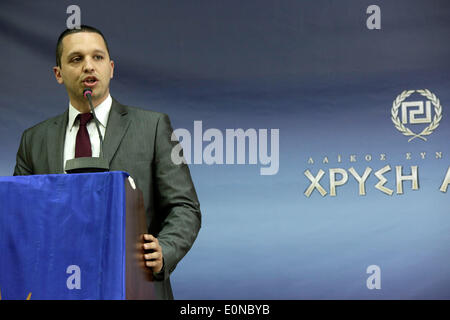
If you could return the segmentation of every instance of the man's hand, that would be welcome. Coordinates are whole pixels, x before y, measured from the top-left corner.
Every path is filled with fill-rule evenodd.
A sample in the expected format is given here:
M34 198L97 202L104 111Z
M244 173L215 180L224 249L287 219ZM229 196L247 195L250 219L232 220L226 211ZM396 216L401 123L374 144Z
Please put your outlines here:
M150 250L150 252L144 254L144 259L147 267L150 267L154 273L158 273L162 270L163 266L163 258L162 249L159 243L157 238L150 234L144 234L143 237L144 242L143 247L146 250Z

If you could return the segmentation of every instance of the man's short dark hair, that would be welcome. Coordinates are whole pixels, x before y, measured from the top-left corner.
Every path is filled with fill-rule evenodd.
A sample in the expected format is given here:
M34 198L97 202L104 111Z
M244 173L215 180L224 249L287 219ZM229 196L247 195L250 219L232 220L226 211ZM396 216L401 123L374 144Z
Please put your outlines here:
M61 68L61 59L63 48L62 41L64 37L70 34L72 34L82 32L89 32L96 33L102 36L103 39L105 43L105 45L109 56L109 50L107 42L104 36L101 32L101 31L93 27L86 25L81 25L79 29L75 28L71 29L67 29L61 33L58 39L56 49L56 65Z

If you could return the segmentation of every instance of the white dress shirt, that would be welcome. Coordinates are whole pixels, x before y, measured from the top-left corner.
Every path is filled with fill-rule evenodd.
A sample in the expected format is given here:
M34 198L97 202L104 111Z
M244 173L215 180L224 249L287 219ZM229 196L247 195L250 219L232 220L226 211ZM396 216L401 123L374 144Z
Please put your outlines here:
M73 159L75 156L76 137L79 129L79 121L77 117L80 112L69 103L69 117L66 132L64 148L64 167L67 160ZM108 97L99 105L95 109L95 114L99 121L99 127L104 140L109 115L112 103L112 99L109 94ZM87 128L90 138L92 153L92 157L99 157L100 151L100 141L94 119L93 119L87 124Z

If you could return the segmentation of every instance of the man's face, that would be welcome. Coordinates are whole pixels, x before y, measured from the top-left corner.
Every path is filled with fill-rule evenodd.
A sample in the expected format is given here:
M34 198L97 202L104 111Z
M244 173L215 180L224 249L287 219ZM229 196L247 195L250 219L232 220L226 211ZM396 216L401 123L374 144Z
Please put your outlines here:
M104 41L100 34L90 32L81 32L70 34L62 39L63 48L61 58L61 66L53 68L57 82L65 85L70 99L73 104L86 104L83 95L83 91L86 87L92 89L92 94L94 105L96 105L104 100L109 95L109 83L113 76L114 67L114 63L110 58Z

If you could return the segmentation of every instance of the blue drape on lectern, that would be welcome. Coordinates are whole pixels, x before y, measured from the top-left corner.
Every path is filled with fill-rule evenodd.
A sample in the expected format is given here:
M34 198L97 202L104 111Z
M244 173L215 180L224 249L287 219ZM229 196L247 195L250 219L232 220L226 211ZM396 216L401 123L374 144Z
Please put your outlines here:
M107 173L5 177L0 177L0 287L2 299L26 299L31 291L31 299L125 299L125 197L124 180L128 174L121 172L109 172Z

